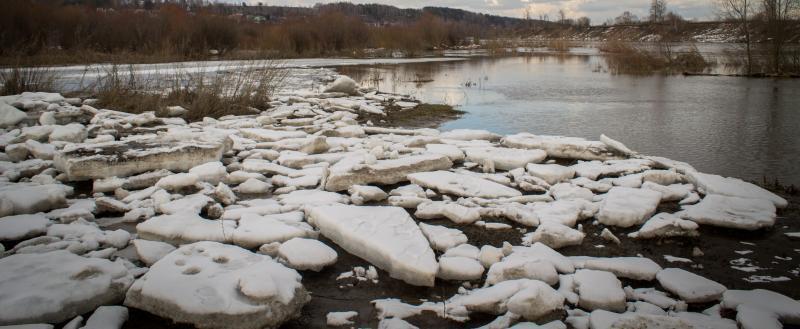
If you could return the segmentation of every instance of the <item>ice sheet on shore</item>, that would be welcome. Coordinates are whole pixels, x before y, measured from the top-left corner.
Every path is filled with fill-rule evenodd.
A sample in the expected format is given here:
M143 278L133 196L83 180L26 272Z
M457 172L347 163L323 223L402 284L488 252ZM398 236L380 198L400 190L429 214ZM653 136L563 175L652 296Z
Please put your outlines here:
M311 224L318 228L323 235L347 251L390 273L391 277L402 280L412 285L433 286L438 267L433 252L419 227L403 208L395 207L373 207L338 205L312 207L308 212L308 219Z
M136 281L127 292L125 304L181 323L188 323L203 328L248 328L275 327L298 315L301 308L310 298L300 282L301 277L295 270L289 269L266 256L255 254L239 247L205 241L182 246L155 263L147 273Z

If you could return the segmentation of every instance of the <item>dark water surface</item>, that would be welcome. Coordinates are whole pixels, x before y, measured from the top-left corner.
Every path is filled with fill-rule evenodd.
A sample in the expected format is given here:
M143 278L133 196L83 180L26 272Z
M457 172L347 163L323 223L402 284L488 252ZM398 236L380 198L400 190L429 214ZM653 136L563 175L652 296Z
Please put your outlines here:
M455 62L415 63L395 65L338 67L338 72L349 75L363 84L377 87L382 91L410 94L427 102L455 105L467 112L462 118L441 125L444 130L463 128L485 129L502 134L525 132L537 134L575 136L596 139L603 133L642 153L662 156L689 162L701 171L759 181L763 178L779 179L782 184L800 184L800 79L755 79L732 77L650 75L646 76L616 75L608 73L603 56L582 54L578 55L538 55L498 58L478 58Z

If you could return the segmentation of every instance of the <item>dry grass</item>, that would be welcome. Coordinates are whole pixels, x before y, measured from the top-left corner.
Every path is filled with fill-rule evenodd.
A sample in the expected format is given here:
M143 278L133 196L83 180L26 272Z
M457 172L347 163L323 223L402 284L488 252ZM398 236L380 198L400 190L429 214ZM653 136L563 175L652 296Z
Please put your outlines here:
M572 42L565 40L551 40L547 42L547 47L549 50L561 52L568 52L572 46Z
M236 115L251 114L259 110L265 110L269 105L270 98L283 82L288 71L280 68L276 62L265 61L252 66L228 66L211 73L189 73L177 70L163 74L155 74L143 75L136 72L129 66L126 71L121 71L118 66L114 66L101 78L93 89L99 101L99 106L132 113L152 111L159 113L169 106L181 106L190 111L183 117L190 121L200 120L205 117L217 118L226 115Z
M8 95L19 94L24 92L45 91L52 91L54 86L54 76L50 70L46 68L26 68L16 66L6 69L0 69L0 83L3 85L0 88L0 95Z
M606 61L610 71L614 74L642 74L665 73L670 74L688 72L702 72L708 68L710 64L699 52L697 48L693 46L688 51L676 53L672 47L667 43L658 44L656 51L638 48L629 43L615 40L607 42L600 46L599 49L606 54Z

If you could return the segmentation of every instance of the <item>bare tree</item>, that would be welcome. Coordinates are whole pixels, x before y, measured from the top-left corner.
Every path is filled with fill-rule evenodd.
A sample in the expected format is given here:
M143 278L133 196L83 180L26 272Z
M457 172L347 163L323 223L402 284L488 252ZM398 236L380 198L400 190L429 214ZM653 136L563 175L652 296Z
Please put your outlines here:
M561 8L558 12L559 20L560 23L564 23L566 20L566 15L564 10L562 9Z
M721 16L729 19L738 23L740 32L744 38L746 53L746 67L748 75L752 74L751 34L750 29L750 21L752 13L753 0L717 0L716 6Z
M793 15L797 15L797 11L800 10L800 0L762 0L763 11L767 26L767 34L770 40L772 46L770 52L771 61L774 73L782 73L782 62L783 48L789 33L787 28Z
M666 0L652 0L650 10L650 22L662 22L664 18L667 11L666 9L667 5Z
M586 28L590 27L591 24L589 23L591 22L589 18L585 16L584 17L580 17L576 22L576 24L577 26Z
M619 16L614 19L615 24L629 24L634 23L638 21L638 17L630 12L629 11L625 11Z

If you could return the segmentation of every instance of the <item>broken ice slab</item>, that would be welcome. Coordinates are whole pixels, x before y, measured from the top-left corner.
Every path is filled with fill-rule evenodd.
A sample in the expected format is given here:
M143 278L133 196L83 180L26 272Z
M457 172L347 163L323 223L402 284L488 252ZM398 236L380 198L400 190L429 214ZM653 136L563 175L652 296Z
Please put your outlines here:
M162 136L94 144L74 144L57 153L54 160L56 168L65 173L70 181L76 181L103 178L115 176L123 177L159 169L164 169L176 172L186 171L200 164L220 160L223 153L231 147L232 141L228 138L221 139L205 138L185 138L177 136L163 135Z

